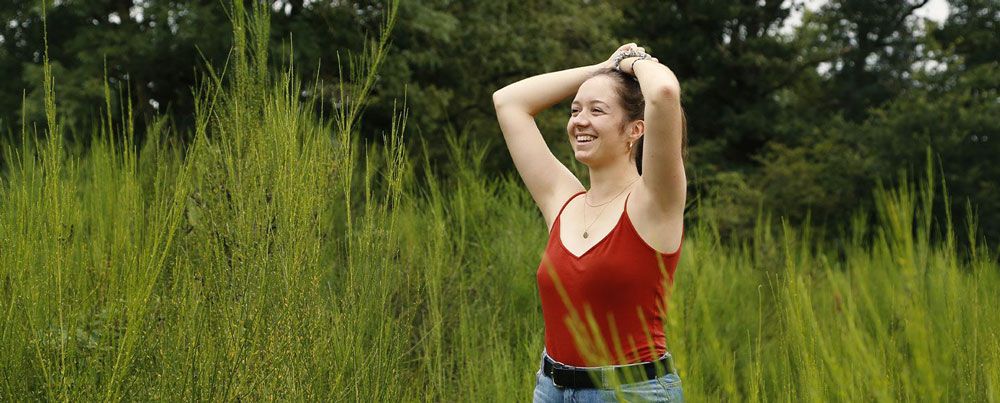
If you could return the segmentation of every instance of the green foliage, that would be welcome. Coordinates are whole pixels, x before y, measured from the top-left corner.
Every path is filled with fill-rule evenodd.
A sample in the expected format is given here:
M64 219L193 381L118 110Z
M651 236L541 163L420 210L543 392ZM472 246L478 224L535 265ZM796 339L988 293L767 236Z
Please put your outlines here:
M448 135L473 136L473 144L492 146L484 167L494 176L514 171L502 147L489 94L508 83L537 73L597 62L622 42L639 41L676 72L682 83L691 151L687 162L690 190L714 209L730 212L718 223L726 234L749 234L762 204L799 224L808 215L818 224L847 222L854 206L870 203L872 186L878 179L894 185L897 170L919 168L927 145L932 147L957 200L969 199L980 212L985 234L993 242L1000 229L992 169L983 162L995 143L1000 134L988 117L995 115L996 62L998 9L993 1L950 0L948 20L938 24L915 16L926 1L882 2L835 0L811 10L802 1L724 2L617 0L608 2L404 1L388 45L392 56L384 60L354 127L363 143L377 143L391 130L399 102L407 104L409 144L424 140L433 165L451 164L443 140ZM191 145L196 121L192 90L202 88L197 71L231 62L233 44L226 25L233 7L213 1L127 0L100 4L87 0L67 0L49 7L50 68L60 79L58 100L68 149L86 148L105 113L104 76L111 85L111 118L121 121L129 103L137 144L144 143L147 128L156 123L166 128L164 142ZM341 114L340 85L364 86L336 67L365 48L366 39L376 34L387 8L382 2L367 0L328 2L276 0L268 6L270 70L281 71L290 63L303 80L300 97L324 117ZM0 130L18 133L23 122L35 138L45 117L40 4L8 1L0 11L0 74L7 78L0 85ZM569 156L563 105L558 105L536 117L548 144L581 177L587 170ZM803 12L800 28L783 29L796 9Z
M951 193L966 198L979 208L983 226L990 242L997 242L1000 231L1000 184L994 178L1000 178L1000 167L992 161L1000 152L1000 122L995 117L1000 115L1000 63L980 65L945 82L931 82L927 88L913 90L873 114L872 118L859 128L859 140L868 146L874 159L875 173L906 168L913 170L922 166L926 149L931 149Z
M114 87L121 85L126 97L132 101L137 121L150 123L157 112L172 112L177 123L187 127L192 112L191 91L202 56L215 65L221 65L231 44L226 14L217 2L179 2L170 0L138 2L126 1L97 3L84 0L61 1L48 10L48 30L51 60L55 72L63 79L60 86L60 107L65 113L65 123L73 132L72 140L89 141L90 128L97 125L104 99L104 74ZM4 22L0 33L5 39L0 46L0 67L9 79L0 84L8 96L0 99L0 117L8 127L17 128L21 120L36 122L45 110L42 106L43 93L39 87L42 75L37 65L41 62L41 16L38 2L11 2L0 10L0 17ZM27 90L26 116L19 116L22 90ZM144 135L145 124L140 124L138 134L140 141ZM114 116L120 120L119 110L115 108ZM142 9L141 18L134 12Z
M624 10L625 18L615 32L617 36L641 43L675 72L682 85L684 106L689 127L692 164L696 165L698 174L710 176L718 172L746 167L774 134L776 122L772 118L781 110L774 93L792 84L803 69L814 67L819 61L804 59L802 46L778 34L777 30L789 16L790 9L779 1L768 1L759 6L755 3L718 1L670 2L639 0L619 0L614 3Z
M851 211L861 203L870 208L867 196L877 180L898 185L898 171L919 171L932 164L942 171L950 193L979 207L982 226L989 241L994 243L999 230L1000 196L996 181L988 179L1000 177L991 157L1000 153L1000 144L995 140L1000 127L993 117L1000 114L996 100L1000 83L1000 71L995 64L985 64L949 78L934 76L921 81L921 87L912 89L882 107L870 110L870 118L858 123L848 122L838 117L829 120L823 130L815 130L791 146L773 142L760 158L761 168L754 177L764 196L764 203L797 222L810 212L822 222L846 222ZM929 149L934 159L928 163L926 156ZM963 211L957 222L965 222Z
M942 27L932 32L932 37L940 43L941 47L953 54L962 57L956 63L964 69L969 69L984 64L997 65L997 54L1000 54L1000 38L995 33L1000 22L1000 7L993 0L949 0L950 12L948 20Z
M43 56L44 141L34 141L27 130L19 146L1 143L10 166L0 181L0 394L3 400L150 400L507 401L528 399L543 344L534 273L547 235L532 200L516 177L487 174L488 149L469 136L446 136L447 168L434 163L429 141L418 151L404 145L405 113L397 113L383 144L360 147L358 117L375 87L377 68L387 62L387 31L348 60L339 113L323 118L314 114L317 98L299 99L302 87L291 67L277 74L267 68L269 27L265 9L244 10L238 1L233 8L235 46L230 66L208 74L193 98L195 124L190 147L163 146L160 139L177 135L163 120L150 124L146 141L137 145L127 103L120 119L105 113L87 151L65 148L55 71ZM748 239L722 237L711 209L687 232L667 323L668 346L676 358L688 400L790 401L991 401L1000 397L1000 324L995 319L1000 278L996 252L972 231L957 233L950 219L933 220L939 183L931 166L918 187L906 180L875 191L873 222L866 213L854 215L841 247L831 248L809 230L757 213ZM809 153L790 147L773 147L774 159L821 180L824 175L799 159L838 167L833 140L827 153ZM719 182L719 189L744 189L734 206L759 205L762 196L739 175ZM875 114L896 130L906 130L911 119L891 108ZM389 3L381 26L392 29L398 5ZM942 103L972 102L972 93ZM109 87L105 87L105 109L113 109ZM971 118L963 124L989 124Z
M619 45L609 33L610 27L620 19L620 13L603 2L513 1L454 2L440 1L405 2L401 8L402 22L393 35L393 57L383 70L381 90L366 119L366 125L382 129L391 110L392 100L405 99L411 110L409 117L414 135L434 143L441 143L446 133L455 132L471 133L479 144L495 144L501 139L491 98L493 92L503 86L531 75L604 61ZM538 118L541 131L553 144L569 146L565 139L566 109L558 106ZM499 153L486 161L492 170L513 166L505 153ZM433 147L430 151L434 160L441 161L447 154L442 147Z
M912 87L912 65L923 57L918 50L923 36L919 33L921 20L914 15L914 11L928 4L926 0L875 2L859 0L835 0L827 3L815 14L811 15L805 22L803 30L809 32L811 52L824 52L834 57L825 60L829 66L827 79L823 81L820 92L812 94L813 105L823 111L836 110L849 121L864 120L870 108L877 107L898 96L907 88Z
M753 177L763 195L763 205L767 206L794 222L801 222L809 215L816 222L834 227L841 226L857 208L870 208L870 193L877 177L871 150L858 143L856 125L834 116L823 128L803 133L803 137L792 146L774 142L758 158L762 168Z

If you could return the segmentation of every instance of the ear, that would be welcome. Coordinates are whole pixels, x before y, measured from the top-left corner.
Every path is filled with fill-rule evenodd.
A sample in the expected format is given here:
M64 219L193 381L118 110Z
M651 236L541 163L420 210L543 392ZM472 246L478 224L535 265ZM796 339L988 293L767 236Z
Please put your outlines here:
M634 142L644 135L645 131L645 125L644 120L640 119L635 121L630 125L630 129L628 132L629 141Z

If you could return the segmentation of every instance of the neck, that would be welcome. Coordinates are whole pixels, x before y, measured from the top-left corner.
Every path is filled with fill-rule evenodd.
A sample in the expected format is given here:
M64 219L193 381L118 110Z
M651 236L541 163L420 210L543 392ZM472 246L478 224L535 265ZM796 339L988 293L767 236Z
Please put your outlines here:
M588 192L590 195L591 203L597 203L604 202L614 197L639 176L635 165L630 158L622 158L612 163L606 165L591 167L589 171L590 185Z

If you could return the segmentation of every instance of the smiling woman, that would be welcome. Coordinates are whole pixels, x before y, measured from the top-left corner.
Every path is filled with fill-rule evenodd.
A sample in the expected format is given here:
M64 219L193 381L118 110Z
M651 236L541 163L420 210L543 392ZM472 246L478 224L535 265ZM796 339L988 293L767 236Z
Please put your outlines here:
M626 44L603 63L529 77L495 92L493 98L500 126L518 172L545 219L551 235L536 273L545 325L545 343L533 397L536 402L559 401L570 396L588 401L640 398L655 401L682 401L680 381L667 348L663 329L669 292L680 253L686 185L682 156L684 121L680 106L680 85L671 71L634 44ZM566 129L576 159L589 168L589 191L548 149L533 116L575 93ZM647 152L639 152L644 141Z

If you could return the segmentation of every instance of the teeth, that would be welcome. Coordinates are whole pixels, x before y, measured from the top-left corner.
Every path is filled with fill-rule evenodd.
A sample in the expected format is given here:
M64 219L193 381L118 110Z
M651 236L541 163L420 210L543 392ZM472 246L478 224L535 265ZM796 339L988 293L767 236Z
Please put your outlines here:
M577 135L576 138L578 142L587 142L592 140L596 138L595 136L587 135Z

